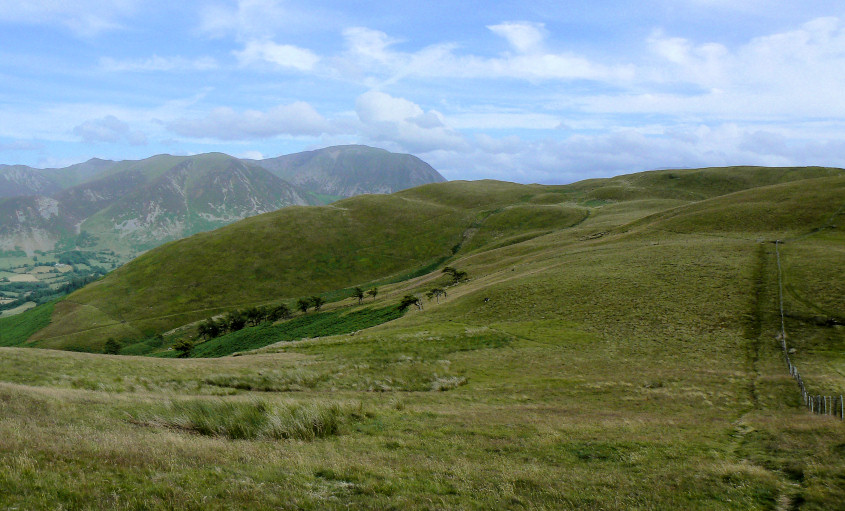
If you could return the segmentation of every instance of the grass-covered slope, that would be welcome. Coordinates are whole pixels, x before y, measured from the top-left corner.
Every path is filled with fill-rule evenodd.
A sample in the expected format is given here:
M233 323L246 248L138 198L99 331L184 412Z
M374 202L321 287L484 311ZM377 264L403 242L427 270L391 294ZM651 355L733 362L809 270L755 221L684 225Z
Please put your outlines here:
M774 236L782 238L785 320L793 357L812 392L838 395L845 389L842 285L843 209L841 178L819 178L767 186L686 204L681 198L636 198L624 202L596 203L583 191L486 183L490 196L462 182L401 193L401 200L436 208L467 208L471 234L448 264L468 272L470 280L447 288L448 296L376 328L293 342L282 335L284 324L253 329L229 340L228 348L257 346L255 337L278 334L279 343L240 356L209 359L162 359L3 348L0 355L0 506L13 508L276 509L645 509L812 510L838 509L845 498L844 425L838 418L810 414L799 405L797 385L788 375L776 336L781 327ZM348 312L388 310L409 292L420 296L445 278L438 272L383 286L377 298L359 307L351 300L328 305L324 317L339 319ZM305 319L296 319L302 337L316 335ZM522 221L531 239L514 240Z
M32 346L100 350L109 337L135 341L232 308L318 294L384 279L442 261L460 249L459 255L474 252L500 257L493 249L525 244L537 236L572 235L586 237L637 230L645 226L658 232L753 231L758 237L781 235L815 222L830 209L842 190L843 177L818 177L842 174L838 169L806 168L798 169L734 168L650 172L565 186L520 185L491 181L442 183L426 185L387 196L380 195L351 198L326 207L291 208L247 219L231 226L166 245L147 254L57 304L51 324L31 337ZM603 195L609 186L625 188L628 192L612 200ZM808 179L821 185L803 186Z
M395 196L367 196L348 199L326 207L294 207L247 219L231 226L166 245L150 252L117 270L102 280L68 297L58 308L51 325L32 338L37 345L44 347L93 346L97 348L110 336L144 338L147 330L161 332L194 320L207 317L223 309L317 294L366 282L426 265L450 255L472 220L470 210Z
M590 180L579 183L567 188L581 190L591 198L607 200L629 200L633 198L669 198L689 200L698 200L711 198L753 188L807 179L845 175L845 170L839 168L819 167L767 167L737 166L735 167L716 167L712 168L652 171L614 177L607 179Z

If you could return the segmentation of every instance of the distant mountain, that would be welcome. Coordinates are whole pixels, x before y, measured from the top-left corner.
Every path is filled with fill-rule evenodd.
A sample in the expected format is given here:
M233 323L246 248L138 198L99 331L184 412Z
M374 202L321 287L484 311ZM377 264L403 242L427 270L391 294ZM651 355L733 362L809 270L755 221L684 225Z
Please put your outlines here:
M0 198L0 250L12 250L16 248L20 248L30 253L36 250L51 250L58 239L73 231L73 224L60 216L60 204L58 200L49 197L32 195L4 199Z
M60 186L37 169L21 165L7 166L9 165L0 165L0 198L7 197L42 195L49 195L60 190Z
M10 197L36 195L51 195L63 189L77 185L89 180L113 166L116 162L94 158L86 162L62 168L38 169L22 165L0 165L0 197Z
M128 245L139 249L151 248L162 243L219 227L247 217L276 210L290 205L305 205L315 202L308 199L305 193L260 167L224 154L211 153L192 157L157 156L152 163L146 160L100 180L68 190L79 198L74 202L81 206L95 204L104 206L86 218L79 229L97 236L109 246ZM129 189L116 200L98 193L104 183L114 190Z
M355 195L371 193L391 193L429 183L444 182L445 178L429 165L413 155L392 153L386 150L358 145L330 147L318 150L297 153L254 162L284 180L316 194L341 197L350 197Z
M83 240L85 248L109 249L130 256L166 242L220 227L247 217L276 210L285 206L327 203L339 197L363 193L385 193L425 183L444 181L441 175L418 158L363 146L341 146L260 161L240 159L220 153L186 156L160 155L137 161L113 161L94 159L62 169L36 169L24 166L0 166L0 249L50 250L57 246L72 248Z

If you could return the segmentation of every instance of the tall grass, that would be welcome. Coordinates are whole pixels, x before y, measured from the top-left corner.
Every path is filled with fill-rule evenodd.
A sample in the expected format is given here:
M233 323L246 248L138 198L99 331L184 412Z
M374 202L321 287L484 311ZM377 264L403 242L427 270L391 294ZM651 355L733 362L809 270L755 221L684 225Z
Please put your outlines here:
M343 424L353 416L353 411L336 403L325 402L299 403L271 403L267 401L256 399L244 402L192 399L184 401L171 401L165 411L158 414L136 418L137 422L148 425L178 429L196 433L201 435L223 437L230 439L285 439L312 440L338 434Z

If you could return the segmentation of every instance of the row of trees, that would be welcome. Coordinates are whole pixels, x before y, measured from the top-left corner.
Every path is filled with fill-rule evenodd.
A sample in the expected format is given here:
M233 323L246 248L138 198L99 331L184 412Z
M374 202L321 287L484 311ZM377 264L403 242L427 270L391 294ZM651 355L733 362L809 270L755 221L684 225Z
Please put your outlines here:
M198 335L206 340L218 337L226 333L238 331L247 326L256 326L264 322L273 322L283 319L287 319L292 316L292 312L288 306L283 303L275 307L252 307L230 312L222 318L208 318L198 326ZM326 301L320 296L316 295L308 298L300 298L296 304L296 309L305 314L310 308L319 312ZM353 296L357 297L360 304L365 294L361 288L356 287L353 292ZM375 299L379 290L375 287L365 293Z
M358 299L358 303L361 304L363 301L365 293L361 287L355 287L353 291L353 296ZM374 301L378 293L378 287L374 287L366 292L366 296L367 295L371 296Z
M290 308L283 303L275 307L253 307L229 312L226 316L217 319L209 318L198 326L198 335L207 340L215 338L226 333L238 331L247 326L256 326L264 322L273 322L283 319L289 319L292 315ZM319 312L326 301L320 296L316 295L309 298L301 298L297 301L296 308L304 314L311 308ZM449 276L451 285L455 285L468 278L468 273L448 266L442 269L442 273ZM403 297L398 307L403 311L414 305L419 310L423 309L422 299L414 295L408 294ZM366 295L371 296L374 301L378 294L378 288L374 287L365 292L361 287L355 287L351 295L358 300L358 304L362 303ZM436 299L439 304L440 297L447 298L447 291L441 287L434 287L425 294L429 300ZM188 356L192 345L190 341L184 340L176 349L180 352L180 356Z
M292 317L291 311L287 305L281 304L272 308L264 306L232 311L220 319L209 318L200 324L198 328L198 335L206 340L218 337L226 333L238 331L247 326L256 326L266 321L272 322ZM319 312L326 301L320 296L316 295L309 298L301 298L297 301L296 308L304 314L311 308ZM447 266L441 271L450 277L451 284L455 285L467 278L467 272L459 270L453 267ZM405 310L411 306L416 306L420 311L423 307L422 301L414 295L405 295L400 302L399 306L400 310ZM363 301L366 294L375 299L378 294L378 288L374 287L365 292L361 287L355 287L352 293L360 305ZM429 300L436 299L439 304L440 297L447 298L447 292L441 287L434 287L425 294Z
M201 323L198 327L199 336L209 340L229 332L239 331L247 326L256 326L267 321L272 322L291 317L291 312L288 306L284 304L280 304L275 307L252 307L235 311L231 311L223 317L218 319L210 318Z
M458 270L452 267L447 266L441 271L450 277L451 284L455 285L467 279L468 275L466 271ZM423 304L420 298L414 295L408 294L403 297L399 305L399 310L405 310L413 305L419 310L423 310ZM441 287L434 287L425 294L429 301L435 298L438 304L441 297L446 298L447 294L446 290Z

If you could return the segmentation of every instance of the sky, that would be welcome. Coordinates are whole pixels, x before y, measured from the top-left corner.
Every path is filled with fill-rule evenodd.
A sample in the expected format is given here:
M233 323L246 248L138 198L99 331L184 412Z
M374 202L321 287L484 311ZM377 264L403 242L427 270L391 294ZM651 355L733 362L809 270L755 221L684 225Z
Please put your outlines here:
M114 160L139 159L162 153L186 155L217 151L257 159L341 144L365 144L421 157L449 179L496 179L527 183L563 183L653 169L734 165L821 165L845 167L845 2L837 1L746 0L534 1L431 1L245 0L225 1L95 0L0 0L0 163L59 168L95 157Z

